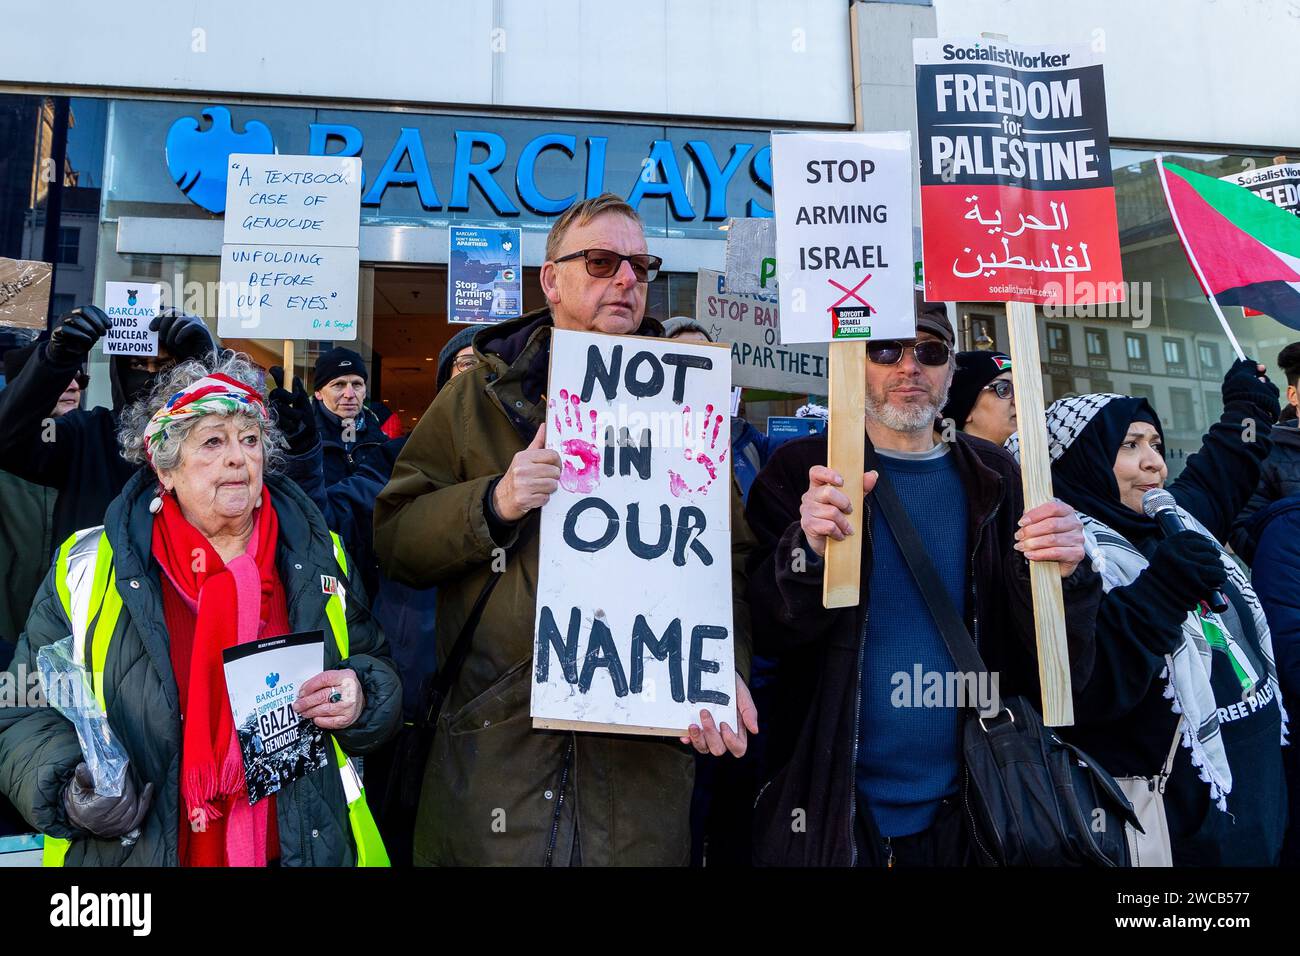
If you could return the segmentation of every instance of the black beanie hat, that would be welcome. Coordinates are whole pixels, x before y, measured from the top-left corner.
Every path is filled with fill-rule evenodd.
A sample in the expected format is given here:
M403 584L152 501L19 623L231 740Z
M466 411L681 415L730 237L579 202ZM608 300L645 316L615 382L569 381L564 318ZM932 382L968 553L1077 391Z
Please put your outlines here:
M483 326L477 325L469 325L459 330L444 346L439 353L436 386L440 391L451 378L452 366L456 355L463 349L472 344L473 339Z
M321 354L316 361L313 379L313 388L318 391L332 380L344 375L359 375L364 381L368 381L368 377L365 362L359 354L347 348L336 347Z
M958 430L963 430L966 422L978 399L980 391L1001 374L1011 370L1011 358L1004 353L983 351L968 351L956 353L956 365L947 403L940 416L954 420Z

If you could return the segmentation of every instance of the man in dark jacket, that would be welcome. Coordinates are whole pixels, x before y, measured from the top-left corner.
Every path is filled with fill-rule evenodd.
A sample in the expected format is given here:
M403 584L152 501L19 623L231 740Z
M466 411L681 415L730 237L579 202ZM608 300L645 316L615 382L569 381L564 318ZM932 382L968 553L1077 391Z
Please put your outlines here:
M1266 506L1254 516L1247 530L1257 544L1251 582L1268 619L1278 679L1285 707L1289 714L1300 712L1300 495L1299 491ZM1282 850L1282 865L1300 867L1300 753L1294 744L1281 749L1286 777L1289 806L1288 830Z
M1294 342L1282 349L1278 356L1278 365L1287 378L1287 404L1271 432L1272 448L1262 466L1257 490L1236 518L1230 540L1234 551L1253 568L1256 540L1252 534L1256 514L1273 502L1300 493L1300 423L1297 419L1297 407L1300 403L1300 342Z
M360 461L389 439L382 429L377 415L364 405L367 391L367 368L359 353L343 347L337 347L320 354L316 364L313 378L316 425L323 447L324 479L328 487L356 473Z
M158 357L113 356L109 363L114 408L75 409L55 419L49 415L97 341L108 332L112 320L96 306L81 306L63 316L44 347L39 347L17 377L0 394L0 468L28 481L60 490L54 509L54 543L60 543L77 530L102 524L107 507L137 469L120 456L117 433L119 411L150 388L157 373L175 362L204 355L216 347L202 320L168 308L153 320L150 329L159 333Z
M543 445L551 328L662 336L662 326L644 316L648 282L661 263L647 252L641 219L621 198L607 194L572 206L553 226L540 279L549 307L479 332L473 344L482 364L452 380L415 427L375 508L375 542L384 572L415 587L438 585L438 649L442 664L489 578L500 573L447 699L425 773L416 833L415 862L424 865L685 865L690 859L689 807L693 778L692 753L672 739L533 729L529 714L539 556L536 513L559 485L561 456ZM757 724L744 680L749 666L748 614L743 598L743 566L751 541L732 489L733 603L739 728L718 727L702 718L688 738L698 751L741 754ZM512 548L500 567L494 559Z
M950 383L952 332L941 306L918 301L916 340L868 342L865 446L880 466L864 475L864 499L850 501L839 489L844 479L827 467L827 438L818 435L783 444L752 486L746 516L760 544L748 583L757 653L779 655L782 677L781 704L770 722L779 735L768 742L772 766L785 766L758 797L755 862L788 865L962 865L975 860L960 794L960 707L989 708L1003 693L1039 696L1027 559L1058 562L1064 585L1072 677L1076 691L1086 683L1091 669L1093 620L1101 589L1099 577L1082 561L1084 540L1080 521L1070 508L1054 500L1023 514L1020 472L1008 454L988 442L958 434L950 445L938 440L934 426ZM980 688L979 700L935 700L919 685L949 687L956 666L872 492L879 480L893 486L939 574L928 586L944 589L964 620L998 685ZM861 596L858 607L827 610L822 603L825 544L853 533L847 515L864 506Z

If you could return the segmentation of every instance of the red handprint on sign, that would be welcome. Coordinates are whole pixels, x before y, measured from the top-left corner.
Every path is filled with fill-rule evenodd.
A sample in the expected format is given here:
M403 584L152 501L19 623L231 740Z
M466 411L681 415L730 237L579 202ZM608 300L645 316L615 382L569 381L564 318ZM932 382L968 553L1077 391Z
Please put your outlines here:
M559 405L553 397L548 403L556 433L561 438L560 447L563 466L559 484L567 491L584 494L591 492L599 482L600 453L595 442L597 413L593 408L588 410L589 429L584 425L582 403L578 394L561 389L559 393Z
M714 413L714 405L706 405L698 435L693 438L690 406L683 406L683 417L684 461L703 468L703 475L695 469L695 480L704 479L698 484L693 484L675 471L669 469L669 487L672 494L677 497L692 493L705 493L718 476L718 470L724 464L729 444L729 432L722 429L723 415ZM720 434L723 439L723 448L717 453L717 448ZM682 471L690 471L687 466Z

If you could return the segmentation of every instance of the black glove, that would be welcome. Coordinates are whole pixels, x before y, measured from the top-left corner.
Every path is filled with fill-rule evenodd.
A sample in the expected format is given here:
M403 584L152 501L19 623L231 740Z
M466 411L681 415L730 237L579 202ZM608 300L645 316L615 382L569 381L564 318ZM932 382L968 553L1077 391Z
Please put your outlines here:
M1152 555L1149 566L1138 579L1151 578L1153 601L1182 616L1195 609L1202 600L1208 601L1214 591L1221 590L1227 579L1227 571L1221 562L1219 548L1201 533L1191 530L1184 530L1160 542Z
M116 797L100 796L95 793L93 777L86 763L82 762L77 767L73 777L63 791L63 802L68 819L74 826L103 838L112 838L127 835L139 827L150 805L153 792L153 784L148 782L142 792L138 793L129 773L124 776L122 794Z
M98 340L111 329L111 320L102 310L92 305L77 307L61 317L59 325L52 333L46 347L46 355L51 361L66 365L81 364Z
M293 380L293 393L284 388L284 371L280 366L270 368L270 373L277 386L269 393L268 400L275 411L277 423L285 437L290 455L299 456L310 452L318 441L314 410L300 379L295 376Z
M1279 390L1260 370L1259 365L1253 360L1242 360L1238 359L1227 371L1222 386L1222 397L1225 408L1233 401L1245 401L1252 404L1261 411L1271 424L1276 423L1280 413Z
M149 330L159 333L159 347L177 361L204 358L215 349L215 344L203 320L173 308L168 308L161 311L150 323Z

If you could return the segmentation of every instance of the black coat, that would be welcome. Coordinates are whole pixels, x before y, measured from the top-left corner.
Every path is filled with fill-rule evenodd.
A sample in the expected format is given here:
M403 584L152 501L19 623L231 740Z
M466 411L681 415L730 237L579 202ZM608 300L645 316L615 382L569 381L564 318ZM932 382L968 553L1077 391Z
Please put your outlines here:
M53 420L51 410L81 366L51 361L42 347L37 348L20 373L0 394L0 468L33 483L59 489L53 516L53 538L56 547L75 531L103 524L106 510L138 468L121 457L117 437L118 413L101 407L71 411ZM115 379L119 359L114 359L111 368ZM115 386L115 400L121 394Z
M799 508L810 466L827 463L827 438L818 435L781 445L751 487L746 516L760 546L750 566L748 589L756 653L778 657L782 700L769 720L771 765L782 769L763 788L756 803L755 863L778 865L854 865L860 858L877 863L879 839L868 809L856 801L855 761L860 663L865 613L888 613L888 596L874 602L868 589L872 555L869 538L863 545L861 601L857 608L825 609L822 604L823 562L814 555L799 525ZM1033 619L1026 560L1013 549L1017 521L1024 510L1019 469L1009 454L987 442L958 434L952 450L968 498L971 600L966 622L989 669L1000 674L1000 693L1039 698ZM1076 697L1086 686L1094 666L1093 624L1101 589L1100 578L1084 563L1064 583L1071 672ZM859 846L855 837L855 812L860 826L872 839L870 847ZM869 530L874 497L865 501L864 528ZM801 565L795 550L801 548L807 570L793 570Z
M370 460L370 456L376 455L371 468L382 468L386 465L390 471L393 454L384 458L382 448L390 439L382 430L376 414L364 406L358 423L365 422L356 432L354 442L344 442L342 420L328 411L320 400L313 400L316 422L321 444L323 462L322 475L327 488L356 474L359 468Z
M1236 518L1230 540L1234 551L1249 563L1253 564L1257 528L1252 527L1253 517L1271 503L1300 493L1300 427L1292 421L1291 425L1280 423L1271 429L1272 449L1260 467L1259 483L1253 495Z

